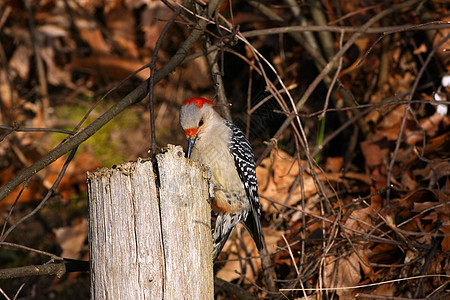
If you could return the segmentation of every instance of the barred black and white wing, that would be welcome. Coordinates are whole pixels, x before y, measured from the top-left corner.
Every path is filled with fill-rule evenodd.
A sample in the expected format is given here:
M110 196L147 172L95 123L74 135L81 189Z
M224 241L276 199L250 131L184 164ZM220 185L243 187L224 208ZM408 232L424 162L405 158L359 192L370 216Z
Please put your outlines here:
M226 126L230 128L232 132L230 150L234 160L236 169L242 183L243 183L250 206L250 210L246 216L245 220L241 220L251 235L257 246L258 250L260 250L264 248L263 238L261 230L260 220L261 212L261 206L259 201L257 177L256 178L255 161L253 151L249 142L241 130L229 121L225 121Z

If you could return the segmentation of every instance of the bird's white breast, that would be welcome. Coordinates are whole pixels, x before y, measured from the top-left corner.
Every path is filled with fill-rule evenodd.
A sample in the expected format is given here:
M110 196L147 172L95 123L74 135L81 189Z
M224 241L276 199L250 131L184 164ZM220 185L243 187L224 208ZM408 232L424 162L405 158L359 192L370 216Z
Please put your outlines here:
M230 152L228 142L231 136L231 131L223 122L219 122L213 125L198 138L193 148L191 156L192 159L208 166L211 170L213 183L222 186L225 192L232 193L245 193L244 187L237 173L234 160Z

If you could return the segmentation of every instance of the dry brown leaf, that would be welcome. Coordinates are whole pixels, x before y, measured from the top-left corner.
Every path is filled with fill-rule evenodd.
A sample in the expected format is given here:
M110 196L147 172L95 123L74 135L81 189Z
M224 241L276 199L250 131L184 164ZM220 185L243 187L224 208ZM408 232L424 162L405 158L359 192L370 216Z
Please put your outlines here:
M2 69L0 69L0 96L2 101L3 107L3 111L8 118L13 119L17 119L14 117L10 118L11 111L11 107L14 103L13 99L18 99L18 93L17 89L11 90L11 85L8 83L7 76L6 72Z
M265 191L268 184L269 184L270 178L270 172L268 167L264 165L256 166L256 173L259 189L260 192L264 192ZM263 164L264 164L265 161L263 161Z
M70 72L64 70L59 67L55 63L55 52L53 46L49 45L48 46L40 48L40 54L45 63L47 68L46 73L49 84L56 85L64 85L71 88L75 88L75 86L71 80L71 76Z
M153 50L155 46L157 40L159 36L165 25L165 23L158 20L168 20L172 15L172 11L164 4L160 1L151 1L146 7L142 14L142 23L141 28L145 35L145 42L144 47L148 48Z
M240 257L246 257L246 253L241 249L237 249L236 244L228 242L227 243L221 252L230 252L225 266L220 269L216 276L229 282L242 276L240 274L254 281L256 274L253 273L252 268L247 267L243 271L242 266L242 262L237 259ZM277 248L277 244L280 239L282 231L272 230L268 232L264 232L264 236L266 243L268 252L273 253ZM240 225L239 225L237 229L244 233L242 238L246 246L247 250L251 250L249 254L251 256L258 256L258 252L253 240L246 230ZM261 267L261 262L260 258L256 258L251 261L254 267L254 270L258 273ZM239 256L235 254L239 251Z
M414 207L412 210L412 212L419 213L424 212L424 211L429 209L432 207L436 206L438 204L435 202L427 201L425 202L414 202Z
M434 186L439 179L445 176L449 176L450 174L450 162L443 160L433 160L432 162L428 164L422 169L417 169L413 170L413 175L422 177L424 180L428 180L430 181L429 185Z
M279 202L284 203L288 196L292 185L299 173L298 161L282 150L273 150L269 158L264 159L262 163L256 170L259 184L259 193L268 198ZM316 190L313 179L305 172L303 174L303 178L305 197L308 198L315 194ZM294 205L301 200L301 185L299 184L289 199L287 205ZM267 212L276 212L277 210L268 199L261 198L262 209Z
M13 55L9 61L9 65L10 69L16 73L22 80L28 80L28 77L30 70L31 54L32 56L33 52L32 48L26 45L20 45L15 50Z
M413 54L417 55L422 53L426 53L428 50L428 48L426 44L422 43L420 46L415 49L414 48Z
M354 289L345 289L347 287L352 287L358 284L361 280L361 271L360 266L359 259L356 253L352 253L350 256L338 257L331 257L328 259L329 263L326 264L325 269L326 275L324 279L324 286L328 288L344 288L344 289L337 289L335 294L339 295L340 299L352 299Z
M411 209L412 209L413 203L417 202L421 202L432 201L436 199L436 196L433 190L425 188L421 188L419 189L414 191L410 193L401 199L400 202L402 205Z
M399 138L398 133L399 135L400 122L390 125L387 125L387 127L378 129L377 132L384 136L387 140L391 141L395 141ZM406 126L405 128L405 133L409 132L408 131L408 129Z
M339 76L342 77L346 74L350 74L351 78L355 78L358 74L361 68L367 67L366 66L371 63L360 64L363 54L367 48L371 40L367 37L363 37L365 38L360 38L356 40L354 45L358 48L358 54L345 57L345 64L348 65L346 68L339 73ZM366 63L369 59L373 63L374 56L369 55L369 56L366 60Z
M358 289L357 292L360 293L368 294L373 295L378 295L383 297L377 298L374 299L390 299L385 297L392 297L396 296L394 294L396 290L396 287L394 283L390 283L388 284L382 284L378 285L375 289ZM367 298L361 297L357 298L360 299L365 299Z
M110 0L103 4L104 5L104 9L105 13L107 13L112 10L115 9L122 7L123 3L123 0Z
M81 191L86 191L86 172L94 169L100 166L99 162L90 151L85 151L77 154L67 168L65 175L61 180L57 190L63 197L62 201L66 201L70 200L73 194L77 193L77 189L81 189ZM64 164L66 159L65 157L60 157L45 170L43 184L48 188L55 182Z
M42 185L37 177L31 178L31 180L23 191L19 199L19 203L23 203L31 201L35 201L41 199L43 195ZM12 204L15 202L23 186L24 185L20 185L8 194L0 203L0 210L4 209L5 211L10 209ZM2 186L5 184L15 176L15 169L13 165L8 167L0 170L0 185Z
M446 116L444 116L436 112L434 114L427 118L420 120L421 127L425 131L428 136L434 136L439 129L439 125L441 122ZM406 143L410 145L413 145L417 143L422 141L424 138L423 131L421 130L415 130L417 131L412 131L406 134Z
M379 145L375 144L378 140L382 138L380 135L374 135L371 139L364 141L360 143L361 151L362 151L365 158L367 168L371 168L376 167L382 163L382 155L381 148Z
M409 190L414 190L418 188L419 187L419 183L415 180L413 178L411 175L411 173L407 171L404 171L401 175L401 184Z
M326 163L325 170L328 172L338 173L341 171L343 164L343 157L329 157L326 159Z
M64 176L59 185L57 191L63 196L62 201L67 201L77 192L86 190L86 172L100 166L98 160L88 151L76 155L74 159L69 165ZM20 203L41 200L46 189L50 188L53 184L58 176L61 169L66 159L65 157L61 157L40 173L37 173L41 176L36 176L29 182L28 187L24 189L19 200ZM14 203L23 185L16 188L4 199L0 203L0 209L9 209L11 204ZM13 164L7 168L0 170L0 185L4 185L15 176Z
M443 239L441 243L443 253L444 252L450 252L450 222L445 222L448 223L444 226L440 226L442 227L438 230L441 232L446 235Z
M361 257L364 261L363 263L359 257L358 257L360 264L361 269L365 276L365 277L370 278L373 282L375 279L375 275L376 277L374 270L371 266L366 265L364 262L369 262L369 260L366 255L365 251L366 247L364 247L364 250L358 252ZM362 249L363 246L357 245L357 249L358 248Z
M430 185L434 185L439 179L445 176L449 176L450 174L450 162L444 160L440 161L438 160L436 161L431 162L431 169L430 167L429 172L425 177L424 175L424 179L429 179L430 181Z
M373 229L372 221L372 217L375 213L373 208L371 207L367 207L365 208L356 210L352 212L350 216L345 223L345 226L348 227L364 232L368 232ZM356 233L351 230L347 229L346 228L347 233L351 235L355 235Z
M105 21L107 26L110 30L113 36L113 38L118 44L123 51L123 57L135 59L139 59L139 54L136 42L135 29L136 28L134 15L131 10L126 9L123 7L116 7L108 12L105 16Z
M377 91L370 96L370 103L379 103L385 98L389 95L391 94L391 89L388 83L384 82L379 84L379 87ZM373 122L371 123L377 124L382 116L383 115L379 112L386 108L382 108L378 110L372 110L365 118L366 122Z
M191 89L196 90L201 90L209 88L213 84L211 81L211 77L209 73L209 66L206 57L202 56L202 57L185 63L182 72L184 77L189 78L189 84Z
M299 173L299 168L297 160L295 159L285 152L280 150L276 150L271 152L272 166L273 177L274 181L279 189L287 189L291 186L295 179L295 178Z
M85 24L84 26L79 26L80 28L79 33L80 31L80 36L83 40L87 42L94 53L109 54L111 51L110 47L109 47L104 39L100 29L98 28L89 28L89 24Z
M393 90L394 93L398 94L409 91L413 82L416 78L416 75L408 71L407 72L403 72L389 77L388 80ZM395 121L391 119L387 120L386 126L388 124L393 124L398 123L399 119L395 120ZM400 116L402 117L404 108L401 106L398 107L401 108L401 112Z
M436 207L436 211L443 217L450 218L450 179L447 179L446 184L439 192L438 195L439 203L443 205L437 208Z
M87 70L91 75L91 79L94 83L101 82L103 78L114 80L122 80L135 71L142 67L145 64L137 60L129 59L125 59L112 55L99 55L95 54L88 57L74 57L68 67L73 70L81 69L82 70ZM144 71L134 75L142 80L146 80L148 77L148 72Z
M85 246L84 243L87 237L88 233L88 223L87 219L79 219L74 222L72 226L68 227L63 227L53 230L56 237L57 242L63 251L61 256L65 258L75 259L79 259L82 251Z
M376 211L380 211L382 209L383 205L383 199L381 195L379 194L377 194L371 197L371 204L372 208ZM373 194L375 193L376 189L372 186L370 189L370 193Z
M382 106L377 109L369 113L365 118L367 122L371 122L378 124L378 128L388 131L385 133L391 140L395 140L397 138L399 125L404 113L404 107L400 106L394 107L390 106ZM414 81L415 77L411 72L403 72L400 74L393 74L388 77L388 82L381 85L378 91L371 96L371 103L379 103L382 99L395 93L397 94L408 91L411 87L412 82ZM398 49L393 53L401 54ZM398 61L398 57L393 59Z
M440 154L444 156L448 156L448 149L450 149L450 131L447 131L441 135L433 138L429 141L425 149L425 151L424 156L428 157L430 155L435 154L433 155L438 155ZM443 121L448 123L450 119L446 116ZM418 147L419 151L420 150L422 149Z

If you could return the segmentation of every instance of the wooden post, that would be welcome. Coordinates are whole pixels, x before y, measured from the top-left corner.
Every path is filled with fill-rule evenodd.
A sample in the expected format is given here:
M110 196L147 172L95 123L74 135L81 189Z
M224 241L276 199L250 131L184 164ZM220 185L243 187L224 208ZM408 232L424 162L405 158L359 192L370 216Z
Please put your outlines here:
M160 191L155 184L156 178L150 160L141 160L125 163L112 169L103 169L88 174L90 259L91 281L91 299L213 299L212 241L210 223L210 207L208 203L208 184L201 166L185 158L181 147L169 145L166 153L157 155Z

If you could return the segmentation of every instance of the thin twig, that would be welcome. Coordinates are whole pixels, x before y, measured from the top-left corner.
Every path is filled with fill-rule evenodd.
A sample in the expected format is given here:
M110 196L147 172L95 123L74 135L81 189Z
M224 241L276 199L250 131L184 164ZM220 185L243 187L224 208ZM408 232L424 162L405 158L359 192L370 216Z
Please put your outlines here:
M13 126L15 127L10 126L0 125L0 130L4 130L7 132L0 137L0 142L4 140L7 136L13 132L48 132L61 133L71 135L75 135L76 131L67 130L54 128L21 128L17 125Z
M424 275L401 278L374 283L361 285L357 286L333 287L329 288L322 288L323 291L333 291L342 290L357 289L369 287L378 286L385 284L395 283L403 281L420 279L421 278L433 278L437 277L450 278L450 275L440 274L431 274L429 275ZM280 291L299 291L299 289L280 289ZM317 291L317 289L313 288L307 288L306 291Z
M331 93L335 85L338 78L338 76L342 67L343 57L340 57L339 60L337 69L334 75L331 83L329 88L328 89L324 106L322 115L320 117L319 115L319 120L324 118L325 117L325 113L328 108L330 96L331 96ZM344 34L345 33L341 32L339 43L340 48L342 48Z
M355 33L360 31L361 29L357 27L343 26L327 26L309 25L304 26L289 26L247 31L242 32L242 35L247 38L251 37L272 35L296 32L320 32L324 31L342 33L340 32L349 33ZM435 29L439 29L450 28L450 23L445 21L434 21L427 23L418 25L416 24L408 24L400 26L377 27L369 28L363 33L368 34L375 34L396 32L408 30L415 31L423 31Z
M16 300L19 295L20 291L22 290L25 285L25 283L22 283L16 293L13 299L14 300Z
M61 260L65 259L61 257L51 253L36 249L28 247L23 245L7 242L0 242L0 246L7 246L15 248L23 249L28 251L33 252L44 255L49 256L51 259L56 260Z
M14 202L9 210L7 217L5 219L4 224L2 230L0 234L0 241L4 240L2 238L5 232L8 221L10 218L14 209L20 198L23 192L28 186L29 183L32 178L31 176L23 185Z

